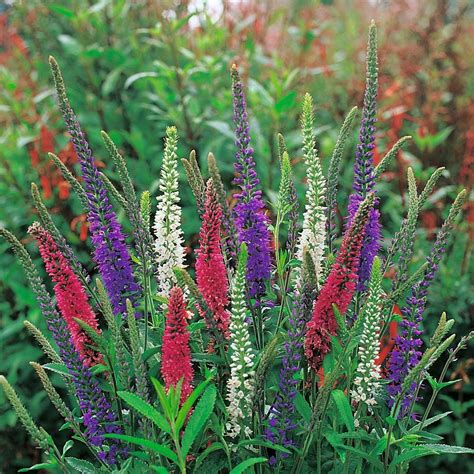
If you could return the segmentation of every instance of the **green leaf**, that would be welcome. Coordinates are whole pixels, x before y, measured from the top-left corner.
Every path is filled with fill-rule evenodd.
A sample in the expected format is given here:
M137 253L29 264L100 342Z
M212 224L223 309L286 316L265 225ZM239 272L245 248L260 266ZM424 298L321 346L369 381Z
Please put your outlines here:
M59 4L53 4L48 7L51 11L60 14L66 17L67 18L74 18L75 14L73 11Z
M383 470L383 466L379 459L377 457L373 455L347 445L339 445L338 447L345 449L346 451L350 451L352 453L369 462L375 466L375 467L379 470L375 472L382 472Z
M337 408L338 412L342 419L348 430L349 431L354 431L355 429L353 415L349 402L347 398L342 390L337 389L332 391L332 396Z
M154 423L162 430L170 434L171 430L170 425L161 413L145 401L136 395L132 393L124 391L117 391L118 395L133 408L140 413L149 419Z
M62 375L70 376L70 374L67 368L64 364L51 363L47 363L42 366L43 368L59 374Z
M298 391L294 400L295 402L295 406L297 410L304 420L308 423L310 422L312 414L311 408L308 402L304 398L299 391Z
M154 386L159 399L161 405L168 419L172 419L172 410L169 402L168 397L164 388L157 379L151 377L151 380Z
M85 460L80 459L73 457L69 457L65 458L65 462L78 471L82 474L94 474L97 472L97 468L91 463Z
M27 472L37 470L54 468L57 467L57 463L53 464L49 463L39 463L41 464L36 464L28 468L23 468L17 471L20 472Z
M392 471L394 467L402 463L410 462L416 459L424 456L437 454L436 451L428 449L423 446L418 446L406 451L401 454L396 456L391 463L388 470Z
M370 451L370 455L373 455L378 456L384 452L387 446L387 442L388 438L386 433L383 437L378 440L374 448Z
M242 462L232 469L229 474L239 474L243 473L246 469L258 463L262 463L267 461L267 458L263 457L253 457L255 458L250 458Z
M142 357L142 361L145 362L151 357L155 355L156 354L161 352L161 346L157 345L157 346L150 348L143 352Z
M201 383L196 387L183 404L178 413L176 420L176 430L180 431L183 425L190 410L196 401L209 383L211 379L210 378L205 381Z
M342 446L344 446L344 442L342 438L339 434L332 430L327 430L323 432L323 435L335 450L340 458L342 462L345 462L346 457L346 453Z
M169 474L169 472L165 467L161 466L150 466L151 470L160 474Z
M453 413L452 411L448 411L434 416L425 420L423 424L423 428L424 428L432 424ZM416 431L421 428L422 423L420 422L414 426L408 431L410 432Z
M137 73L127 78L124 85L124 89L128 89L132 84L138 80L143 78L154 77L158 77L158 73L154 72L140 72L142 73Z
M441 390L452 385L459 383L462 379L458 379L445 382L439 382L434 378L428 374L427 375L427 379L432 389L435 391Z
M216 389L214 385L210 385L207 389L199 401L194 411L189 420L183 435L181 447L182 449L182 457L186 457L194 441L203 429L206 423L213 411L216 398Z
M194 472L198 471L197 470L208 455L216 451L221 450L225 451L225 448L223 444L219 442L215 442L208 447L197 457L196 462L194 468Z
M474 449L468 447L458 446L454 446L442 444L424 444L423 447L434 450L438 454L474 454Z
M275 444L259 439L247 439L240 441L237 445L237 447L250 445L253 446L261 446L270 448L281 452L290 453L292 452L280 445Z
M103 436L107 438L118 439L147 448L166 457L172 461L172 462L177 463L178 461L177 455L169 448L160 444L150 440L127 435L117 434L111 433Z

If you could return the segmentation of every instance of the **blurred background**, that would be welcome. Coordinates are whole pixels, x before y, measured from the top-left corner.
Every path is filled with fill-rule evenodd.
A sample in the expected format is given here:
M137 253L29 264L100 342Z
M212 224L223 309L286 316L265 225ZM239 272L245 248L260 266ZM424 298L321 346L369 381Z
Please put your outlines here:
M375 18L379 32L380 83L376 161L402 136L413 136L379 184L385 239L397 230L405 209L406 169L412 166L421 188L436 167L445 166L445 173L422 213L414 264L421 264L456 193L463 187L472 188L474 169L474 6L469 0L329 1L292 0L230 1L72 0L68 1L32 0L0 2L0 225L11 229L38 257L25 232L36 216L29 193L31 181L37 183L57 225L77 250L82 261L88 262L87 222L80 204L47 156L47 152L55 152L68 168L76 172L76 157L67 139L54 99L47 58L52 53L62 68L71 101L99 162L113 182L116 178L99 135L104 128L124 152L138 191L156 192L165 126L175 124L181 136L179 152L183 158L194 148L204 168L207 152L213 151L230 190L233 173L233 131L229 68L236 61L246 83L255 156L266 199L272 203L279 180L276 133L284 133L295 169L300 198L304 196L304 172L298 123L302 96L307 90L315 97L318 146L325 168L341 124L350 108L363 102L366 38L370 19ZM23 328L25 318L44 329L44 323L20 267L4 242L0 242L0 372L15 386L33 416L51 433L61 424L27 362L43 356ZM425 318L428 335L443 310L455 319L458 336L472 329L473 308L472 263L470 256L474 233L474 210L472 193L430 294L430 302ZM461 380L439 399L437 411L454 411L433 430L455 444L472 445L474 434L472 383L474 356L468 349L449 377ZM39 462L38 454L16 422L16 417L0 397L0 472L15 472L19 467ZM187 244L192 249L200 226L193 199L181 168L184 230ZM356 126L341 174L340 215L342 219L351 185ZM454 473L446 456L442 464L436 457L422 459L412 472ZM473 459L456 457L456 472L474 472Z

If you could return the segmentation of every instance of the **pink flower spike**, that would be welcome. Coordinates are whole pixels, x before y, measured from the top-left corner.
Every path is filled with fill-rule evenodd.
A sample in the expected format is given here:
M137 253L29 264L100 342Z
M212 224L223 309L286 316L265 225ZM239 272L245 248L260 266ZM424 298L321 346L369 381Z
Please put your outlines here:
M358 268L359 264L361 249L367 221L374 202L374 197L371 193L360 206L351 226L346 232L335 262L327 279L319 294L314 306L312 320L308 322L305 343L305 353L309 366L317 372L321 366L325 355L330 351L331 337L337 333L337 324L333 311L333 303L337 307L340 313L344 315L350 304L356 289Z
M182 291L179 287L173 287L170 292L164 333L162 343L162 362L161 371L167 390L171 386L176 387L177 383L182 379L181 393L181 404L184 403L192 391L192 382L194 373L191 361L191 352L189 344L190 335L187 326L187 313Z
M228 295L228 286L227 275L222 252L220 232L222 221L222 212L212 185L212 181L210 179L207 184L203 218L199 239L200 246L197 252L196 270L197 284L200 291L209 308L213 312L214 323L225 339L229 339L229 327L230 317L228 312L225 308L229 304ZM211 324L207 320L208 328Z
M97 318L89 304L87 295L79 280L70 267L68 262L62 253L51 235L36 222L29 228L29 232L38 242L39 248L47 273L55 284L54 291L60 312L67 324L74 345L81 357L85 366L90 366L104 362L102 356L89 347L92 342L88 336L81 328L74 318L80 319L100 334Z

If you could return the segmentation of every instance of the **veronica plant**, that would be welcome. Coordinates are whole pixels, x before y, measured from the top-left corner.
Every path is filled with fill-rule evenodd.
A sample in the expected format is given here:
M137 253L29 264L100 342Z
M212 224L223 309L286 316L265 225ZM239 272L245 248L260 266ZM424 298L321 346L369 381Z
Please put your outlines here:
M353 186L345 228L340 241L335 222L339 169L356 111L353 107L343 124L325 177L316 149L313 102L309 94L303 98L302 144L307 177L306 204L300 217L293 171L296 166L281 135L277 136L282 175L272 223L259 182L255 155L250 145L249 112L244 94L245 86L235 66L231 72L236 143L236 184L239 188L233 203L218 170L219 157L208 155L208 180L193 154L182 161L202 222L197 247L190 256L191 268L185 268L177 152L177 129L167 128L152 239L151 228L152 195L147 190L138 198L124 158L105 132L101 133L121 179L119 188L99 172L91 150L68 101L59 65L50 59L61 111L81 164L82 182L53 157L87 211L96 273L89 275L53 222L34 184L31 189L40 222L30 227L55 295L50 294L24 245L5 228L0 233L18 255L50 332L45 335L29 322L25 324L50 362L31 362L54 407L63 418L69 438L63 449L33 420L14 389L2 375L0 383L7 398L44 458L33 468L70 473L215 472L332 472L405 473L416 458L446 453L474 453L470 448L446 445L441 436L426 429L450 413L429 416L439 393L456 381L444 382L449 366L473 336L472 332L455 343L454 322L443 313L431 340L423 336L423 318L432 282L467 194L460 191L424 263L412 272L417 218L442 171L437 170L419 193L413 169L408 169L408 211L399 231L384 248L380 235L380 200L375 187L406 138L397 143L376 168L373 164L377 89L376 28L370 25L367 80ZM387 329L398 328L388 357L384 358ZM117 215L127 216L133 229L127 242ZM441 375L437 379L433 365L452 346ZM427 380L433 392L426 408L421 404ZM60 387L49 375L59 373ZM395 305L402 307L401 315L394 315Z

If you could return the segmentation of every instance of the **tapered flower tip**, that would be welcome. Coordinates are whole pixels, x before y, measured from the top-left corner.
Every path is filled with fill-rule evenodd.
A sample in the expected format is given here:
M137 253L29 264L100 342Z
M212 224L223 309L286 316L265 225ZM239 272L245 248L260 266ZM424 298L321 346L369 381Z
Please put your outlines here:
M240 81L240 76L237 65L234 63L231 68L231 73L232 81L235 83Z
M370 26L370 28L376 27L376 24L374 19L371 19Z
M34 236L38 234L42 229L41 224L40 226L39 222L35 222L29 226L28 231L29 234Z
M169 136L173 136L177 135L177 130L176 126L168 126L166 130L166 135Z
M240 248L239 259L239 265L245 266L248 258L248 253L247 244L244 242L243 241Z

